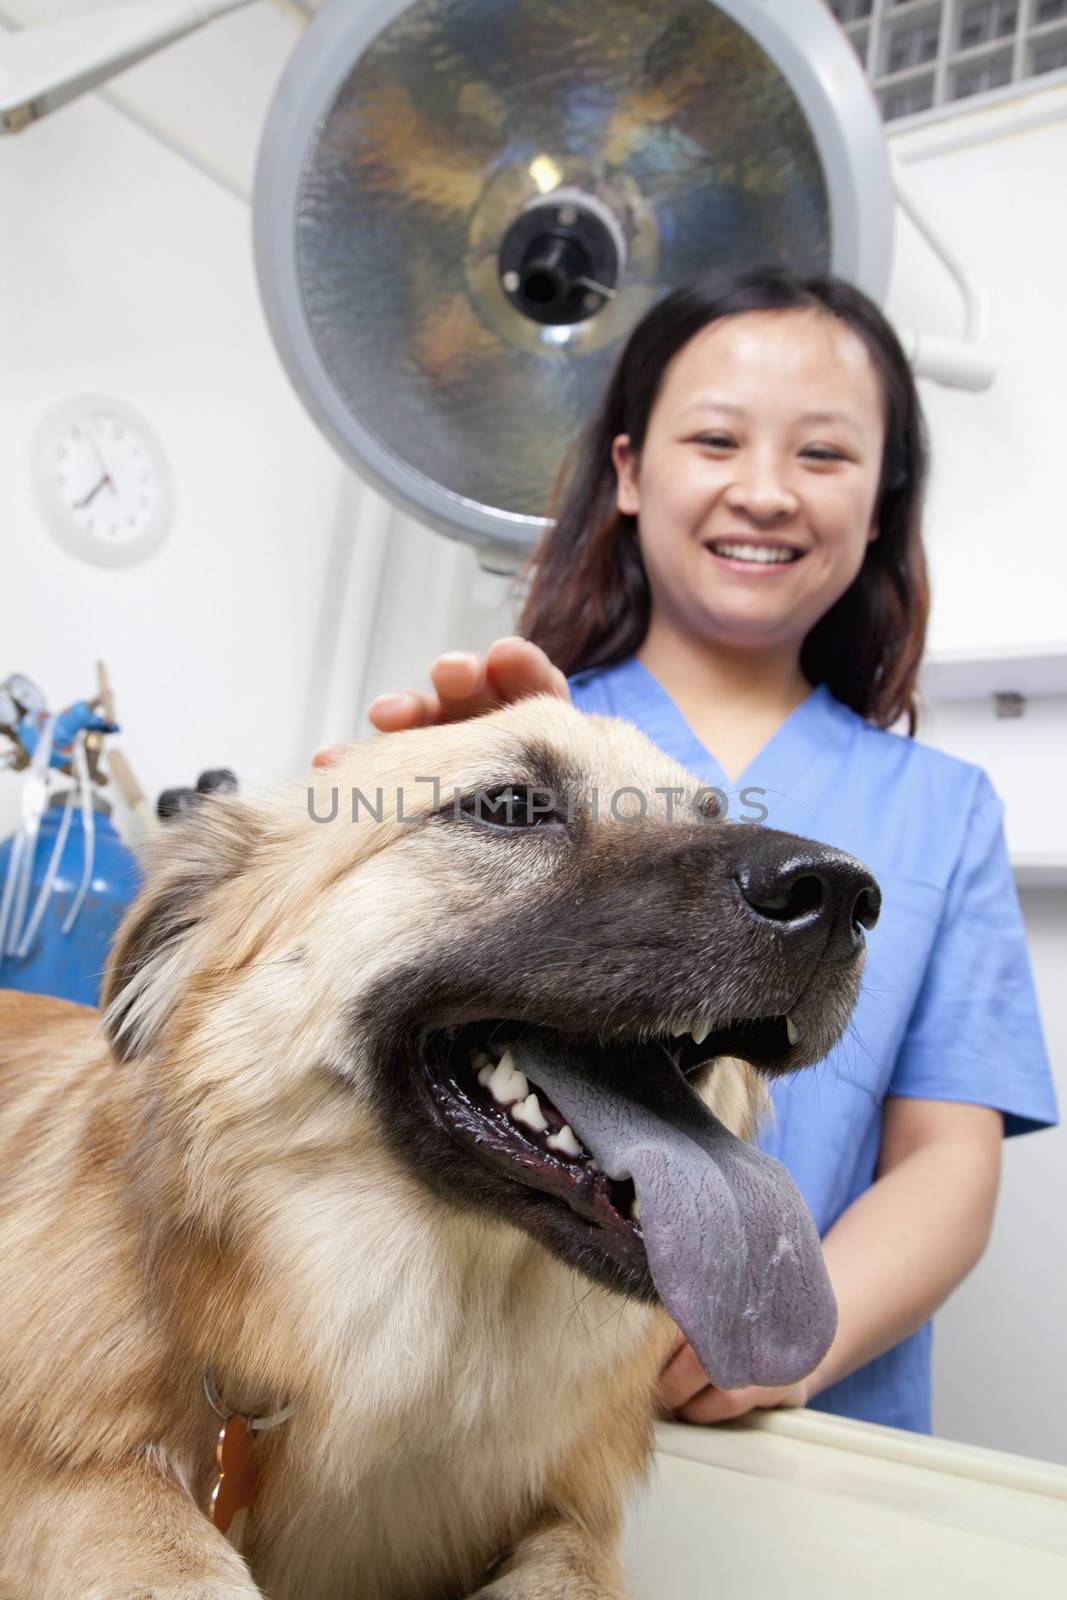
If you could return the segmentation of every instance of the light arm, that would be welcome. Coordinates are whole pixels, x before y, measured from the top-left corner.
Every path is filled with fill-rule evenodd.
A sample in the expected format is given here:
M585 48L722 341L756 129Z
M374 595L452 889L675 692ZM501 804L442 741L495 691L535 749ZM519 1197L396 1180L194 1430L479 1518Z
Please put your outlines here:
M0 35L0 133L15 133L73 99L101 85L116 74L224 14L247 5L252 0L131 0L98 11Z

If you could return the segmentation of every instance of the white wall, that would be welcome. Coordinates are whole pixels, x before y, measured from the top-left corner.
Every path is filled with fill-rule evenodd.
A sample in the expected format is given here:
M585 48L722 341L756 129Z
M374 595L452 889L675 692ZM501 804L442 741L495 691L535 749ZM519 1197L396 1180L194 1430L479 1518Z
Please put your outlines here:
M1061 1356L1067 1313L1067 1129L1067 1125L1005 1142L1001 1187L992 1240L981 1262L934 1320L934 1427L945 1437L1067 1462L1067 1368ZM1028 700L1021 718L996 719L991 700L932 704L919 731L924 741L986 767L1006 805L1006 830L1013 855L1024 860L1040 849L1067 855L1067 736L1067 697L1051 696ZM1040 1007L1062 1115L1067 1116L1067 1003L1063 980L1067 967L1067 887L1053 890L1030 888L1020 894Z
M1067 1129L1062 1127L1005 1141L1000 1195L992 1240L983 1259L934 1320L934 1430L946 1437L1067 1463L1067 1363L1064 1358L1067 1323ZM1067 922L1062 891L1029 890L1022 897L1042 1017L1056 1075L1061 1112L1067 1116L1067 1006L1064 1002L1064 976L1067 971Z
M367 700L391 689L430 687L427 669L436 655L448 649L484 650L495 638L514 631L515 609L508 581L480 571L471 549L437 535L403 517L389 543L378 612L367 668ZM362 718L359 731L370 732L370 724Z

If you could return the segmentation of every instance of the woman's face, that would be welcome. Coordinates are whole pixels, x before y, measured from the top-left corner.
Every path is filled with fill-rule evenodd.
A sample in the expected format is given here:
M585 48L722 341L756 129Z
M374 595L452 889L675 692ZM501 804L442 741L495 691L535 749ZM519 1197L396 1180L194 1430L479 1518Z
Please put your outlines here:
M862 341L844 324L820 310L750 312L721 319L696 335L670 363L652 412L639 461L622 434L613 444L619 510L638 516L640 547L652 594L653 623L735 647L798 648L809 630L851 584L877 531L873 518L884 444L883 400L879 378Z

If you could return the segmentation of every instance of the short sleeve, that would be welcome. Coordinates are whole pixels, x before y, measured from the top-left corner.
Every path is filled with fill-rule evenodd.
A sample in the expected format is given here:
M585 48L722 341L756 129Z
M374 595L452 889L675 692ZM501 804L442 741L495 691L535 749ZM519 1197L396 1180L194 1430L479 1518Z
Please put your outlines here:
M984 771L976 784L958 859L948 883L943 910L928 965L887 1092L896 1095L958 1101L994 1107L1004 1114L1006 1136L1056 1124L1058 1120L1055 1090L1042 1031L1020 904L1007 852L1001 803Z

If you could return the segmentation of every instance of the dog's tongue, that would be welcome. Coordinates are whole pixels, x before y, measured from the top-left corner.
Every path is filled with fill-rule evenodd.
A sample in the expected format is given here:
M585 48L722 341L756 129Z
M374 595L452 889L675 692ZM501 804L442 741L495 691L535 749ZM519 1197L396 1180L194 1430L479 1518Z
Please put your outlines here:
M791 1384L811 1372L828 1349L836 1328L837 1310L814 1223L793 1180L781 1164L732 1135L701 1101L665 1050L660 1065L647 1051L584 1055L531 1028L510 1046L513 1058L536 1086L542 1087L611 1179L633 1179L651 1273L662 1300L689 1341L710 1380L720 1388Z

